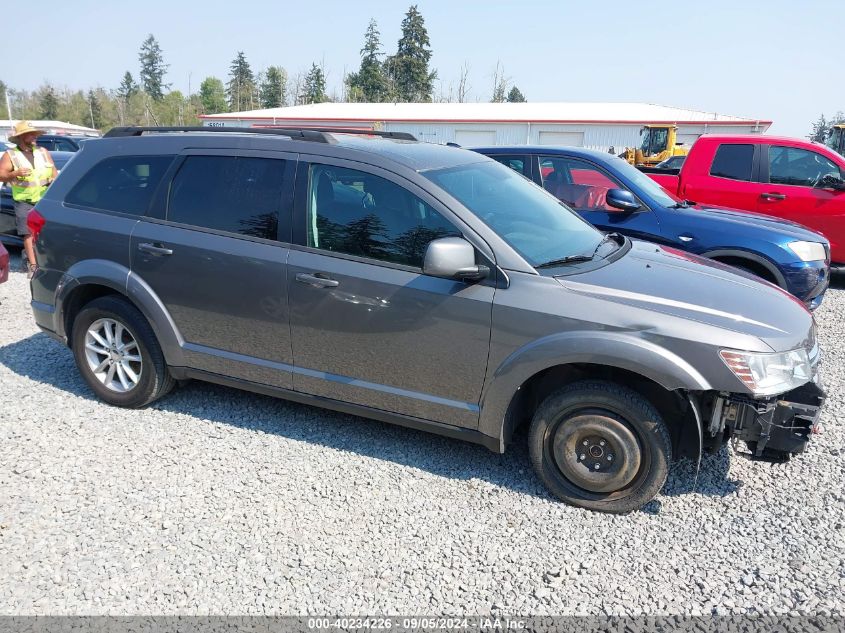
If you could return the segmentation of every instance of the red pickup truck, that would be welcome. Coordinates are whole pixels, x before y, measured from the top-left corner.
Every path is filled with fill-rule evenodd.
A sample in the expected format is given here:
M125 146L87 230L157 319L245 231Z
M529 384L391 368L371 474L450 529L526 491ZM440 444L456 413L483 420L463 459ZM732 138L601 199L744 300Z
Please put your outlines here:
M845 265L845 158L823 145L798 139L759 135L705 136L695 141L680 171L647 174L666 189L684 199L782 218L807 226L825 235L831 244L831 260L840 266Z

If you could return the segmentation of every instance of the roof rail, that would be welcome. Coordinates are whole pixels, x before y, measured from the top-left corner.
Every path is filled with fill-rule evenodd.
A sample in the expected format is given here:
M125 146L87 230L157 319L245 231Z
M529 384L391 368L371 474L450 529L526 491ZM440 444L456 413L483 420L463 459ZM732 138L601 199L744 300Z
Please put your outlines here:
M114 127L105 134L103 138L127 137L140 136L146 133L194 132L213 133L241 133L286 136L300 140L325 143L332 143L336 141L328 134L336 133L375 136L404 140L417 141L414 136L406 132L394 132L375 130L359 130L343 128L299 128L295 127L283 128L214 127L192 126L165 127L130 126L126 127Z

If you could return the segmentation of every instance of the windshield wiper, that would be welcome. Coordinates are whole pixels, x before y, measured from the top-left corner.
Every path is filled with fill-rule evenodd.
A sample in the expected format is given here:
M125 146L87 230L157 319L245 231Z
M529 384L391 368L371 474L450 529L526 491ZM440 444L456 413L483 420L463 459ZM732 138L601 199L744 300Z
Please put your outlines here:
M612 232L605 235L595 248L590 259L594 258L603 244L611 240L617 242L620 246L624 244L624 237L620 233L616 232ZM620 237L622 241L617 241Z
M583 254L570 255L565 257L551 260L535 266L538 269L573 263L590 261L594 259L599 250L604 243L611 240L616 241L621 246L624 242L624 238L619 232L612 232L603 236L603 237L594 249L593 253L589 255Z
M685 199L676 203L669 208L676 208L674 209L683 208L689 208L696 205L697 203L693 201Z
M572 263L589 261L593 259L593 256L581 254L576 255L572 255L557 259L551 260L535 266L536 269L545 268Z

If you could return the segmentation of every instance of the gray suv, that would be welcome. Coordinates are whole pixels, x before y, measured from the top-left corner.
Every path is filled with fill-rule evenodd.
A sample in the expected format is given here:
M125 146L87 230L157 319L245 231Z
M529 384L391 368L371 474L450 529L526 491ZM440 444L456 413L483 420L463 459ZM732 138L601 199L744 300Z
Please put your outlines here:
M142 407L167 393L179 380L201 379L476 442L503 453L520 425L526 424L532 466L553 495L571 504L612 513L640 508L661 490L672 460L717 450L730 439L742 440L754 458L776 462L805 449L825 398L818 376L819 353L811 313L781 289L731 268L680 251L598 231L545 191L492 159L466 150L417 142L410 135L309 130L245 130L193 128L117 128L100 140L87 141L30 216L39 268L32 280L33 312L40 328L71 347L80 373L99 398L118 407Z

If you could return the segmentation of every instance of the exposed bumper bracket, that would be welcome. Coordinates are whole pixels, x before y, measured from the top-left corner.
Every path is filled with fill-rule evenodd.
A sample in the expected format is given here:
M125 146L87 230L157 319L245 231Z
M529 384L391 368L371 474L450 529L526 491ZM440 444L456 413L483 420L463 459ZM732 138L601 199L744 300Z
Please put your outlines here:
M736 451L754 459L772 462L785 462L793 455L804 451L811 435L817 432L820 414L826 395L820 385L811 382L778 397L769 399L757 399L735 394L725 397L721 407L722 420L734 443L741 440L748 446L750 452Z

